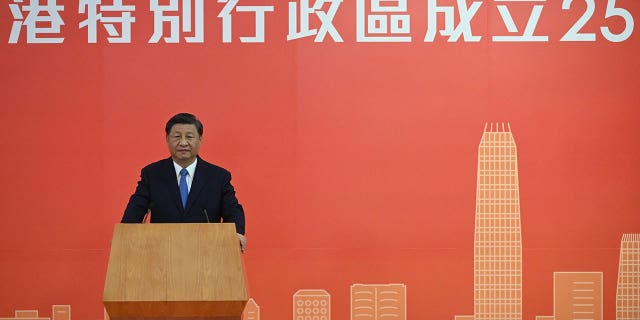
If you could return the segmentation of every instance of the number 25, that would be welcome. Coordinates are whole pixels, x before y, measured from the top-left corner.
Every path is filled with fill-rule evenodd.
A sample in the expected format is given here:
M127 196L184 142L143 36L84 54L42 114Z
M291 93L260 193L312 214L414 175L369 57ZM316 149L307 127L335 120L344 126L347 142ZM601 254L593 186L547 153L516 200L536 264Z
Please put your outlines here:
M624 41L630 37L634 28L634 21L632 15L626 9L614 7L616 0L608 0L605 17L606 18L617 16L622 17L625 21L625 28L621 33L617 34L612 33L609 28L605 26L600 28L603 36L608 40L612 42L620 42ZM581 33L579 32L592 16L595 10L595 0L585 0L587 7L585 13L580 18L561 39L561 41L596 41L595 33ZM563 10L569 10L572 2L572 0L563 0L562 7Z

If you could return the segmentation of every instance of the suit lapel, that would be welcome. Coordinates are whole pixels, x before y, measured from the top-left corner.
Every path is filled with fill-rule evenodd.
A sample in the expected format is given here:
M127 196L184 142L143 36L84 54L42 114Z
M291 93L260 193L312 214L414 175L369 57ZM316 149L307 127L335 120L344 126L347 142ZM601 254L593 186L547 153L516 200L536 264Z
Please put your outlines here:
M166 187L168 192L180 214L183 215L185 211L182 205L179 189L177 182L177 178L172 158L169 158L166 162L166 166L164 178L164 183Z
M194 175L188 197L185 212L190 212L194 203L198 196L200 192L203 188L207 180L206 177L205 163L202 159L198 158ZM200 210L197 207L196 210Z

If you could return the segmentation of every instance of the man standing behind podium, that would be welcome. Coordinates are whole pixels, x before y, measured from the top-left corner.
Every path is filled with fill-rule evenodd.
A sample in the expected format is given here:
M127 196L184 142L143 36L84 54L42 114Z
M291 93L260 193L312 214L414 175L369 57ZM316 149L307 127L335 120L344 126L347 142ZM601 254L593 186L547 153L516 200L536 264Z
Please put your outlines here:
M243 253L246 245L245 234L245 221L244 212L235 195L234 189L230 182L231 178L229 171L205 161L197 155L202 142L203 125L193 114L181 113L170 118L165 127L166 141L171 157L148 165L141 170L141 178L134 193L131 197L122 218L122 223L142 223L147 213L151 212L151 223L183 223L234 222Z

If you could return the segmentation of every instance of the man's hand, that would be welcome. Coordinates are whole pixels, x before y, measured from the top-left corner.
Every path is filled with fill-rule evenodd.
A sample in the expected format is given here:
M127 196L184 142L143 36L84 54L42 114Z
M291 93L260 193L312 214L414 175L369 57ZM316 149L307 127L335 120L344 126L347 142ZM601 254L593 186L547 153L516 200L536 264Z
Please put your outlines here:
M242 254L243 253L244 253L246 249L246 237L244 235L237 233Z

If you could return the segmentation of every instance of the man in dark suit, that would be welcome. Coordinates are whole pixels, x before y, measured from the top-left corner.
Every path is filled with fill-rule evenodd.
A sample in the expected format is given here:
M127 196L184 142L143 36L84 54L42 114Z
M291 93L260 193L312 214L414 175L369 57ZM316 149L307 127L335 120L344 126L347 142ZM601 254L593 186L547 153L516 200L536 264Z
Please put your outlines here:
M193 115L186 113L181 113L172 117L165 126L166 141L171 157L151 164L143 168L141 172L141 179L138 183L135 193L131 196L122 218L122 223L142 223L149 211L152 223L176 223L180 222L193 223L224 222L234 222L243 253L246 245L244 212L235 195L234 189L230 182L231 174L225 169L209 163L201 159L198 154L202 141L203 127L201 122Z

